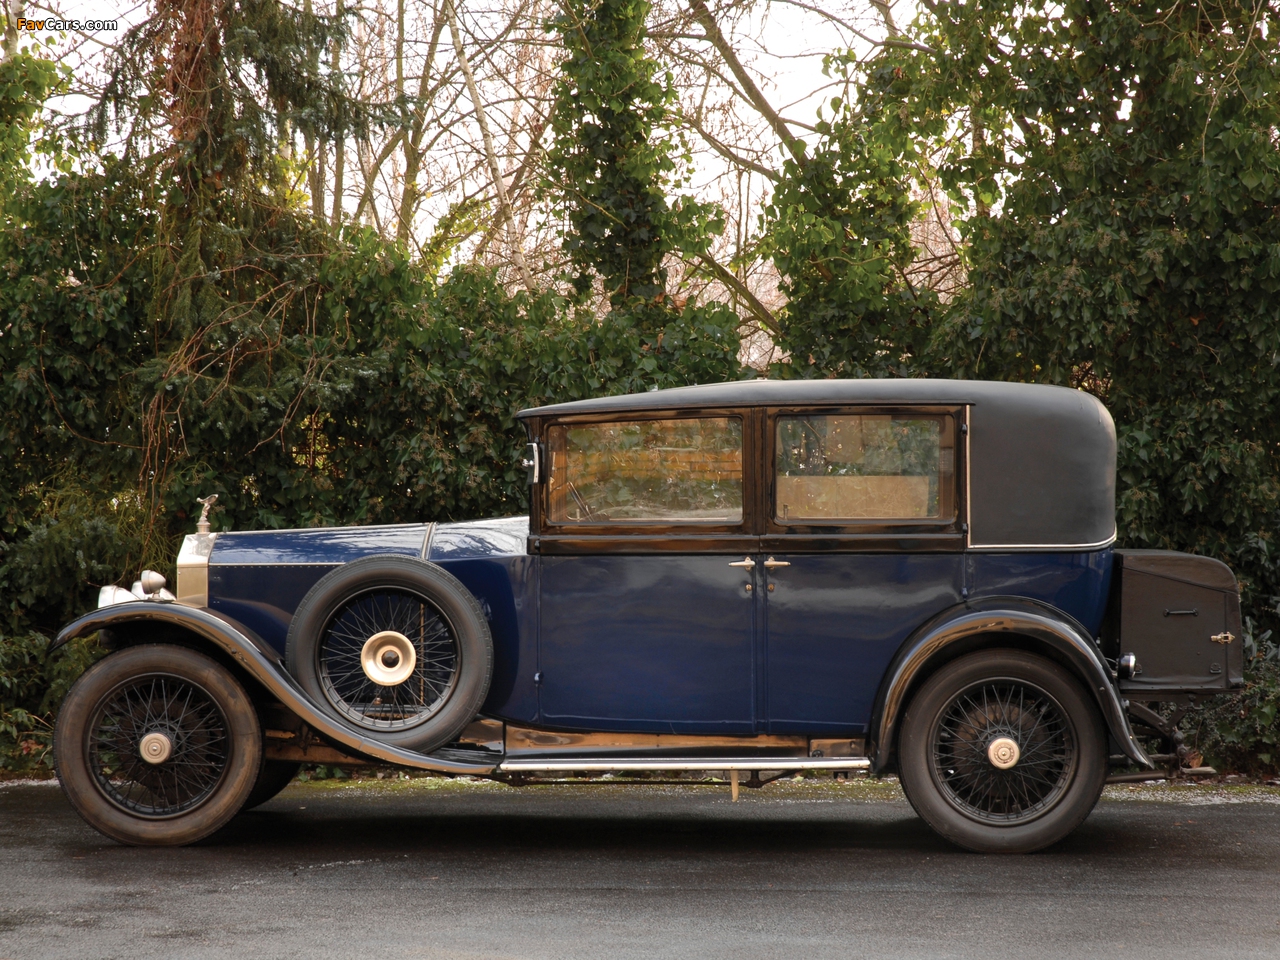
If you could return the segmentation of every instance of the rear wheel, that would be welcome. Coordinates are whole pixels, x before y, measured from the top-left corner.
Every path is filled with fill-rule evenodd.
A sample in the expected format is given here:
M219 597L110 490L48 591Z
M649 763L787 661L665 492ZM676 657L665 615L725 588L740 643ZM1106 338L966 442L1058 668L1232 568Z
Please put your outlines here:
M973 653L943 667L916 693L905 716L899 742L899 764L903 787L914 808L937 832L958 845L979 852L1029 852L1050 845L1073 831L1091 812L1104 786L1107 766L1106 731L1099 711L1072 675L1054 663L1020 651L1000 650Z
M209 657L187 648L165 645L142 645L114 653L95 664L73 685L60 710L55 733L55 765L64 792L77 812L94 828L120 842L142 845L179 845L198 841L222 827L242 808L257 779L262 761L262 740L256 711L237 679Z

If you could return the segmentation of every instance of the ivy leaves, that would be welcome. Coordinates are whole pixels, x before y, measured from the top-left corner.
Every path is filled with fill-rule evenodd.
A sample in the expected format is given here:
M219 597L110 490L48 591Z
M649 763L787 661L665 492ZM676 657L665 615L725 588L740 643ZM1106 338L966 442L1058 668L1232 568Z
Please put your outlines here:
M650 8L649 0L568 0L548 27L558 34L567 53L554 91L557 107L552 118L553 142L547 156L544 191L555 199L567 222L562 244L573 268L572 280L578 295L585 295L598 276L614 310L634 307L634 302L661 299L666 291L665 257L674 250L693 255L706 248L712 237L724 229L723 217L717 207L686 196L670 201L667 192L687 178L687 149L668 121L675 99L672 80L644 50L645 20Z
M835 118L818 123L819 141L800 159L787 159L782 176L763 215L763 252L771 256L782 278L780 285L788 300L779 317L782 329L779 344L792 358L775 369L781 376L899 376L924 359L930 335L928 320L937 300L935 293L912 282L908 271L918 255L911 232L924 211L914 191L913 166L921 161L910 137L905 136L897 117L868 87L859 111L840 99L832 102Z

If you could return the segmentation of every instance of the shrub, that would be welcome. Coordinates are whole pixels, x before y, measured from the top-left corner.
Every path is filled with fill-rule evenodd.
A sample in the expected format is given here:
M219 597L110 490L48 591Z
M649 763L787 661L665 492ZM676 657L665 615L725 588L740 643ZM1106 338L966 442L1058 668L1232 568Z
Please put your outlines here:
M1182 725L1189 743L1204 756L1206 762L1225 772L1239 772L1254 775L1274 774L1280 770L1280 646L1273 642L1270 630L1256 637L1253 621L1247 618L1245 628L1246 659L1245 684L1242 690L1216 698L1190 711Z
M37 632L10 636L0 634L0 777L18 774L45 773L50 765L53 727L56 708L74 681L102 653L96 644L87 640L75 641L52 653L48 651L50 640Z

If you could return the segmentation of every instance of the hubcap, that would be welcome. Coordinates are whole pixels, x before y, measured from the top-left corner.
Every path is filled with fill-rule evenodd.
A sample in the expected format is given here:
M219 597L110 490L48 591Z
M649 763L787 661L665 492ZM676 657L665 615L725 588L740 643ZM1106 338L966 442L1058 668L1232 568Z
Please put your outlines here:
M1015 766L1020 758L1020 749L1015 741L1007 737L999 737L991 742L987 749L988 758L993 766L1001 770L1008 770Z
M413 674L417 659L413 644L404 634L393 630L386 630L373 634L364 644L361 654L361 666L366 676L373 682L382 686L395 686L404 682Z
M158 732L153 732L145 735L140 741L139 750L142 759L151 764L157 765L165 762L173 753L173 742L166 734Z

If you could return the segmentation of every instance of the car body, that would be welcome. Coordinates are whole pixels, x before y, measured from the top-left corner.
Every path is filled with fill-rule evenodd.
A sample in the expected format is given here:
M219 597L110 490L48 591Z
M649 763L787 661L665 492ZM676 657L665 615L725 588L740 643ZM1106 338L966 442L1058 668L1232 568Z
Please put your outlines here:
M913 806L946 837L975 850L1030 850L1057 840L1087 816L1110 769L1155 766L1134 731L1164 739L1163 762L1177 767L1180 736L1156 704L1185 704L1242 683L1238 585L1219 561L1166 551L1115 550L1115 428L1104 406L1085 392L1043 385L938 380L754 380L578 401L522 411L530 485L530 516L470 522L191 534L180 551L175 599L156 585L104 589L103 606L66 627L58 642L96 631L118 654L146 647L152 659L133 668L166 677L165 651L198 652L231 674L254 704L263 735L254 800L303 761L384 763L522 782L572 771L723 770L754 785L793 770L900 772ZM113 776L152 800L163 764L134 754L186 741L174 722L110 719L155 692L122 668L68 699L98 697L76 729L59 730L59 755L83 757L74 804L95 826L126 842L186 842L223 824L225 811L201 818L208 796L141 806L136 830L115 816L135 802L112 793ZM180 663L171 676L205 691L223 733L235 726L226 707ZM116 739L106 752L88 745L107 727Z

